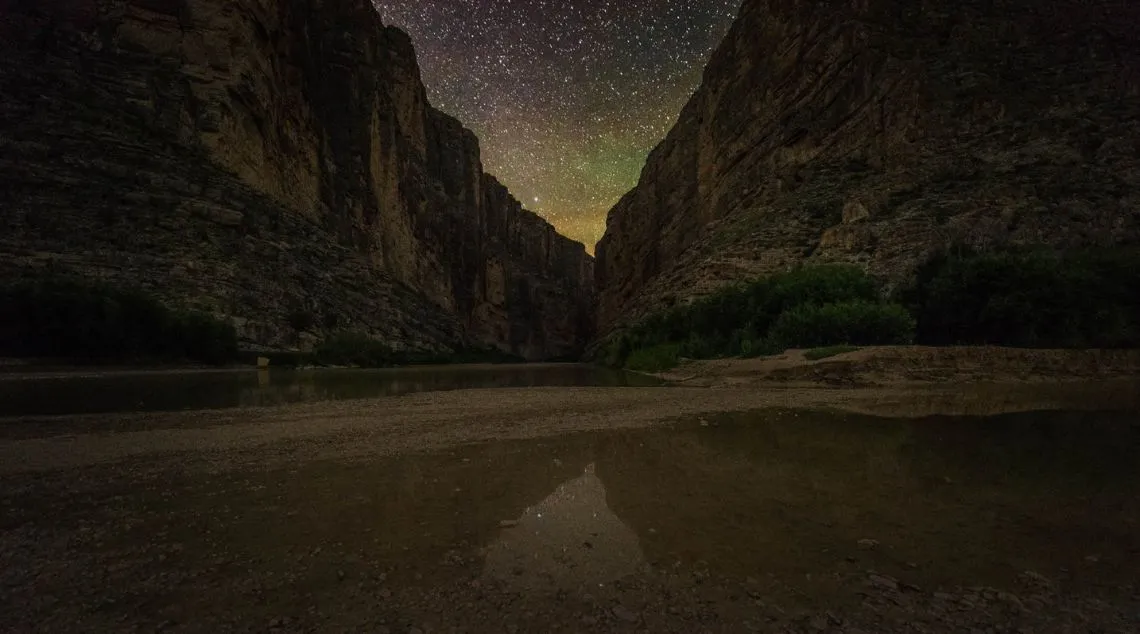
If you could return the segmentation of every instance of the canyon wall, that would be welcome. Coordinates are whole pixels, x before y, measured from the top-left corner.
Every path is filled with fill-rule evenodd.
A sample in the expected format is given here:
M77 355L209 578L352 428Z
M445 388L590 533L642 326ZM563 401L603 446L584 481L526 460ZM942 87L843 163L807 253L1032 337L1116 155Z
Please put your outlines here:
M203 309L231 319L248 346L303 347L340 328L362 330L401 349L444 350L461 345L491 345L530 359L575 355L591 335L594 264L582 245L560 236L482 169L477 138L457 121L429 106L409 37L383 24L368 0L0 0L0 275L7 280L55 271L144 287L173 304Z
M638 184L609 214L606 233L596 250L600 335L733 281L760 276L805 262L850 262L864 265L890 287L902 282L933 253L957 244L985 247L1041 243L1058 247L1136 244L1140 238L1140 37L1140 4L1110 0L746 0L735 23L707 66L703 81L667 138L651 153Z

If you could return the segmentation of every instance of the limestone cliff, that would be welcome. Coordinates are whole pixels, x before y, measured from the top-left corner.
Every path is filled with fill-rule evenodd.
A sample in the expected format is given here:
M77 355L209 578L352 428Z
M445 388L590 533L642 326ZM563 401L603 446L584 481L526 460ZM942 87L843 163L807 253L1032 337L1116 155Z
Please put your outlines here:
M1140 24L1140 4L1110 0L746 0L733 27L712 58L699 89L683 111L676 126L650 156L637 186L610 212L605 236L596 249L600 330L605 331L733 280L760 275L806 261L859 262L891 284L901 281L932 252L956 242L980 246L1027 243L1063 246L1136 243L1140 234Z
M230 316L247 342L288 348L340 328L362 329L397 346L433 350L461 344L490 344L532 359L576 354L591 329L593 263L581 244L570 241L521 205L481 167L478 140L459 123L429 106L409 37L383 23L367 0L0 0L0 274L7 278L47 267L143 286L170 300Z

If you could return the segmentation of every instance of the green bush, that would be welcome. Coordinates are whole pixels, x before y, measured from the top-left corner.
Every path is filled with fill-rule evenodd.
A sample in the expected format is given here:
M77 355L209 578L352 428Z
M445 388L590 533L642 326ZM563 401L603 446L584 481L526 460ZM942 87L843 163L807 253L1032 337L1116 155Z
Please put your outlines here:
M1140 254L1129 250L1059 253L1035 249L985 254L961 251L936 257L919 271L915 284L900 295L916 316L918 341L932 345L985 344L1027 347L1134 347L1140 345Z
M354 366L371 368L404 365L475 363L517 363L525 360L519 357L492 347L465 345L456 346L451 352L441 351L399 351L362 333L350 331L340 331L328 337L316 346L309 359L319 365Z
M237 355L237 335L232 325L204 313L171 311L156 299L140 291L69 279L47 279L24 282L0 289L0 354L17 357L40 357L81 361L191 361L220 364L235 360Z
M839 344L868 345L887 345L912 343L916 323L904 307L894 304L871 303L862 299L830 304L806 304L795 307L781 314L769 333L769 337L784 348L799 348L829 346Z
M639 372L662 372L676 367L681 356L681 344L660 344L648 348L644 348L633 351L626 360L625 367Z
M873 303L878 300L877 283L858 267L846 265L825 265L800 268L744 284L731 285L686 306L678 306L650 317L600 350L599 357L606 365L624 366L636 351L656 348L665 344L677 345L680 357L711 358L727 356L755 356L777 352L781 343L769 336L769 332L781 315L794 308L857 301Z
M343 331L330 336L321 342L313 351L314 360L321 365L337 365L367 367L386 367L397 364L397 356L391 347L362 333L347 331Z

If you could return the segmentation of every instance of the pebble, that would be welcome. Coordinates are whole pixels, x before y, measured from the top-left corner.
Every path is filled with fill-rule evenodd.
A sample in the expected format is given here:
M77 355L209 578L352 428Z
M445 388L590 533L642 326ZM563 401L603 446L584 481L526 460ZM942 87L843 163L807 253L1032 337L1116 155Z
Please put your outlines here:
M623 621L633 623L640 620L640 616L636 613L623 606L619 605L611 609L614 616Z
M869 576L869 583L877 587L896 591L900 588L897 580L883 575L873 574Z

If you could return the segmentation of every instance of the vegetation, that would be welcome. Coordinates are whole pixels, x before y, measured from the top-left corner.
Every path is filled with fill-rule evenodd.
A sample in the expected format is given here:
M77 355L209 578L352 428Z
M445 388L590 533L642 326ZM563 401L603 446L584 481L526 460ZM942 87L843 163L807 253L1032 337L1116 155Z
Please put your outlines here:
M782 313L770 330L769 338L787 347L812 347L833 345L839 343L855 343L863 345L887 345L912 343L915 326L915 321L903 306L859 300L834 303L797 305Z
M858 351L861 348L854 346L841 345L834 346L815 348L805 351L804 355L807 360L814 361L825 359L852 352Z
M985 344L1024 347L1092 347L1111 348L1140 346L1140 252L1124 250L1084 251L1063 254L1037 249L985 254L959 249L939 256L920 269L914 285L900 293L900 298L916 317L918 341L930 345Z
M812 348L806 358L819 359L855 349L849 346L905 344L915 341L930 345L1000 345L1020 347L1140 347L1140 251L1120 249L1058 253L1038 248L987 253L956 249L936 257L919 270L913 283L889 302L880 299L875 281L856 267L835 265L806 267L753 282L729 287L691 304L654 315L610 343L600 354L603 363L646 371L660 371L676 365L681 359L770 354L789 348Z
M67 279L47 279L20 283L0 289L0 355L29 358L39 357L70 360L78 362L185 361L219 364L235 361L237 354L237 335L232 325L201 312L170 310L153 297L139 290L125 289Z
M371 368L410 365L471 363L512 363L524 361L518 357L494 348L462 346L449 353L439 352L397 350L362 333L350 331L341 331L330 336L320 343L310 355L306 355L304 361L318 365L339 366L353 366Z
M661 372L677 366L681 353L681 345L676 343L665 343L632 351L624 363L626 368L641 372Z
M600 355L606 364L648 371L659 371L673 366L682 358L710 358L741 355L752 356L777 352L792 347L810 347L841 344L869 345L910 342L913 336L914 322L901 306L884 303L879 297L877 283L856 266L827 265L802 268L745 284L728 287L698 301L653 316L612 342Z

